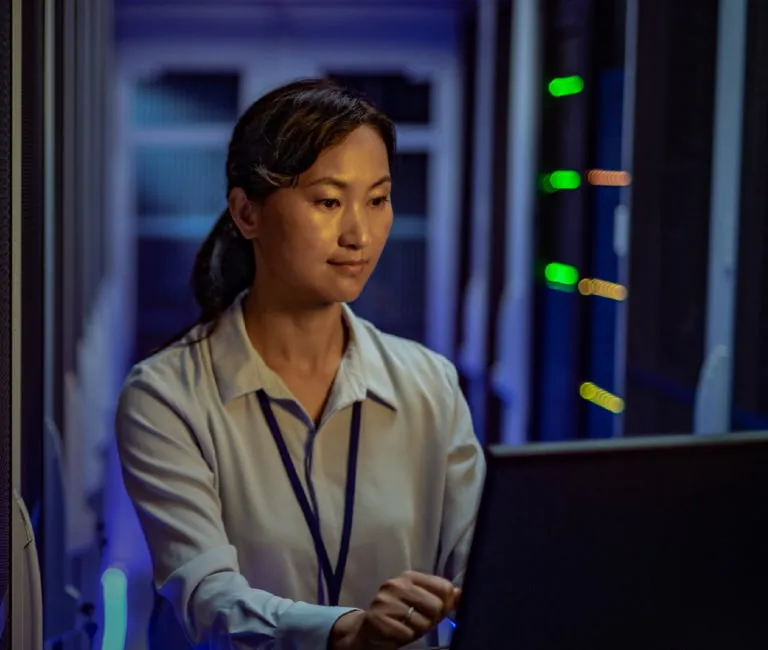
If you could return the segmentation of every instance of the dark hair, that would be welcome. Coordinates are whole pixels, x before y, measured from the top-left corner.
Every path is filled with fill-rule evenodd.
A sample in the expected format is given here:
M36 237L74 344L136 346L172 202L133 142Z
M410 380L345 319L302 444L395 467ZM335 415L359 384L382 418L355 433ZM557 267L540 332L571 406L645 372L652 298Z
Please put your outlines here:
M277 189L295 186L298 176L310 168L323 150L339 142L361 125L372 126L382 137L391 162L396 148L395 126L392 121L371 103L354 92L323 79L308 79L293 82L273 90L254 102L237 122L230 141L226 165L227 197L234 188L241 188L251 201L261 202ZM242 291L250 287L256 270L252 243L240 234L227 208L222 213L197 253L191 280L193 292L201 311L197 324L214 323Z

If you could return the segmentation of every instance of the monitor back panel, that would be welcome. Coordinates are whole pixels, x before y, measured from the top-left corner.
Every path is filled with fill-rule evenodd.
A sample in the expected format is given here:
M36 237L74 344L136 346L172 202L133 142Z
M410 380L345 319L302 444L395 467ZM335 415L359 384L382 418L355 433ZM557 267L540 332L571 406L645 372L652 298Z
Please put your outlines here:
M720 440L685 439L644 442L611 441L551 450L490 450L489 472L467 573L454 643L455 650L505 648L520 650L713 649L749 650L768 647L768 436L747 435Z

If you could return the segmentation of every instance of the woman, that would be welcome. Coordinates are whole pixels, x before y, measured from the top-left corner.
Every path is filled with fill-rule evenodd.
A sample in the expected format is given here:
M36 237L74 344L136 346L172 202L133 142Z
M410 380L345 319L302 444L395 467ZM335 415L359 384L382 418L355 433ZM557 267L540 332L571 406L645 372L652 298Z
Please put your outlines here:
M415 343L381 333L344 305L358 297L380 256L392 224L390 163L396 146L393 122L366 101L325 81L308 80L275 89L252 105L234 128L227 159L228 206L199 251L192 280L202 314L198 323L177 341L133 369L124 387L117 416L118 443L127 490L136 508L152 555L155 582L194 643L220 648L294 647L300 650L398 648L425 636L456 606L460 576L467 554L484 466L454 368L446 360Z

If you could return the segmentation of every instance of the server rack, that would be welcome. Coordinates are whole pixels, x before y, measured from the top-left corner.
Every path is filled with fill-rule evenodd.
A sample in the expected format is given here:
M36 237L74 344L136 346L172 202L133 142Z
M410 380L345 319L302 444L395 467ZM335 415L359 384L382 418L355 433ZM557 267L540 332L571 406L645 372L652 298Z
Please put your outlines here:
M764 63L768 56L768 5L760 0L749 0L747 7L746 67L744 83L743 143L740 190L741 194L739 234L736 271L737 285L736 293L731 426L736 430L768 430L768 272L768 191L764 180L768 174L768 70Z
M529 439L540 441L565 440L586 437L606 437L613 434L615 418L624 410L615 370L619 305L626 297L626 288L619 283L619 265L614 239L620 188L630 182L630 176L621 166L622 128L624 112L625 3L617 0L582 0L578 2L550 1L542 3L543 46L542 109L535 250L534 355L532 362L532 406Z
M622 281L628 285L629 297L626 306L626 349L623 433L629 435L688 432L693 431L696 390L705 355L711 197L718 17L718 0L701 0L693 12L687 5L656 0L635 2L637 36L636 43L634 98L634 144L632 158L632 191L628 206L628 274Z
M502 401L492 389L491 374L497 346L499 307L503 290L507 204L505 190L508 176L507 147L509 124L509 99L512 1L508 0L486 0L469 4L466 28L469 33L464 61L466 93L464 141L464 175L468 180L464 187L463 214L460 242L461 285L459 322L457 328L457 362L478 437L489 445L500 440Z
M0 62L0 118L0 603L0 649L9 650L11 641L9 627L11 600L9 596L10 578L11 507L13 484L12 459L12 371L11 348L12 326L11 308L12 274L11 246L12 230L11 167L11 147L12 129L11 122L12 46L12 11L10 2L3 2L0 6L0 47L2 51Z

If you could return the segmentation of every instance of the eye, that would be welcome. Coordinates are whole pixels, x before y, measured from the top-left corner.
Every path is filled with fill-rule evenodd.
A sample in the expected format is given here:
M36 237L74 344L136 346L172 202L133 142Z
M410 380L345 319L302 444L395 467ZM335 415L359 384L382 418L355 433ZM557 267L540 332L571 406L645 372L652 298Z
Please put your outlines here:
M339 200L334 198L328 198L324 199L321 199L315 202L319 206L325 209L330 210L334 209L340 206Z
M374 198L371 202L373 206L378 208L385 207L390 201L390 197L388 195Z

